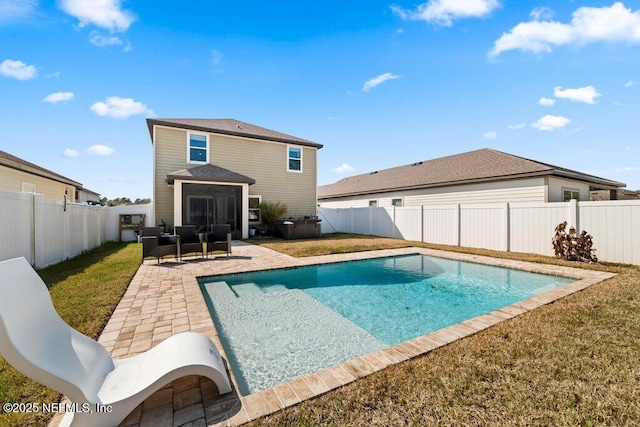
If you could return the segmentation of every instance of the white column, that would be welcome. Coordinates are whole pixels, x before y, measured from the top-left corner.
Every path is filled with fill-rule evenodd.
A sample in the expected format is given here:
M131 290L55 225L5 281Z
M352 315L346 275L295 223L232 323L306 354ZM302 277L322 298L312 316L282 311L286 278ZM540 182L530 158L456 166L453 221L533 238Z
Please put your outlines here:
M182 210L183 212L182 205L182 182L175 179L174 184L174 222L173 226L183 226ZM149 226L154 226L154 224Z
M242 184L242 223L241 227L242 233L242 238L247 240L249 231L249 198L248 184Z

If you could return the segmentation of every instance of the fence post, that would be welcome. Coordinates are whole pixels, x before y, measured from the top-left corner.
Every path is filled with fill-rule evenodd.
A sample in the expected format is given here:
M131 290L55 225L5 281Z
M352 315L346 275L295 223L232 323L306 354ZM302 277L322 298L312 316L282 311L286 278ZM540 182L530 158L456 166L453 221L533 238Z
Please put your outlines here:
M34 194L33 196L32 223L33 225L32 230L33 234L32 241L33 246L32 253L32 265L35 267L44 267L44 246L45 248L44 239L44 200L42 195Z
M420 242L424 242L424 207L422 204L420 207Z
M579 234L579 215L578 202L575 198L570 200L569 215L569 227L573 226Z
M454 241L456 246L461 246L461 206L459 203L455 205L454 224L454 230L455 236Z
M504 252L510 250L510 234L509 214L510 206L508 202L503 204L503 211L502 215L503 225L503 240L502 244Z

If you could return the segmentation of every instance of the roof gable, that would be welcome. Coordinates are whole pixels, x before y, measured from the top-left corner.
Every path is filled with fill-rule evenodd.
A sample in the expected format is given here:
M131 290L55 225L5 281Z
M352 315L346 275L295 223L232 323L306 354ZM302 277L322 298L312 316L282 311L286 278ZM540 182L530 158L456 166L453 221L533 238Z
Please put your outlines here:
M484 182L533 176L556 175L608 186L623 187L623 183L616 182L520 157L490 149L477 150L368 173L345 178L333 184L318 187L318 198L342 197L346 196L442 186L478 182Z
M322 145L314 142L275 131L233 119L147 119L147 125L153 141L153 126L158 125L220 134L244 137L268 141L294 144L318 148L322 148Z
M254 184L255 180L249 177L212 164L205 164L190 168L172 172L167 175L167 180L168 184L173 184L175 180L189 180L207 182L243 183L250 184Z

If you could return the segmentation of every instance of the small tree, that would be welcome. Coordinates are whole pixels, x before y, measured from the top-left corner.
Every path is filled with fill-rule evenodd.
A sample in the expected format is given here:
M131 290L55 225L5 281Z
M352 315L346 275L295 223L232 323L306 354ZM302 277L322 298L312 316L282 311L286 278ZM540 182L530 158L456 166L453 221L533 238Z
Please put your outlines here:
M578 237L575 227L570 227L568 233L566 232L567 222L565 221L556 226L555 233L552 243L554 251L556 257L572 261L597 262L597 258L595 254L596 249L593 249L593 241L592 236L583 230Z
M266 225L269 231L273 231L275 221L283 217L287 212L287 206L278 202L264 202L259 204L260 213L261 217L261 222Z

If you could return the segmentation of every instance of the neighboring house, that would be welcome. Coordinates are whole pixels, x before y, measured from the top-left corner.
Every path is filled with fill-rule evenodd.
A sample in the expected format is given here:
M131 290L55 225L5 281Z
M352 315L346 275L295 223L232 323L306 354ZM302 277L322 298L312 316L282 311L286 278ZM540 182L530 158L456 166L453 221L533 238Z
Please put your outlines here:
M636 191L621 189L617 190L595 190L590 192L590 200L594 201L613 200L640 200L640 190Z
M75 201L76 188L82 188L82 184L5 152L0 150L0 191L15 193L22 192L42 194L46 198L62 201L66 200L70 202Z
M90 190L82 187L76 189L75 195L75 199L76 203L85 203L95 205L101 204L100 201L100 194Z
M589 200L590 190L616 190L626 184L489 149L473 151L345 178L333 184L318 187L319 206L334 208L378 206L413 206L431 204L513 202L560 202L575 199L583 201Z
M203 230L211 224L230 224L235 238L247 237L250 223L259 224L261 220L258 207L260 202L279 202L287 207L287 216L296 217L313 216L316 212L317 173L316 169L317 151L322 145L306 140L232 119L146 119L153 146L154 172L154 205L156 222L162 221L169 226L192 224Z

